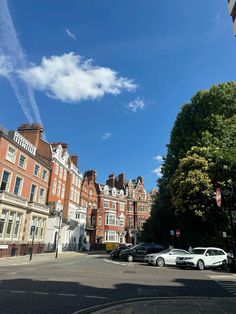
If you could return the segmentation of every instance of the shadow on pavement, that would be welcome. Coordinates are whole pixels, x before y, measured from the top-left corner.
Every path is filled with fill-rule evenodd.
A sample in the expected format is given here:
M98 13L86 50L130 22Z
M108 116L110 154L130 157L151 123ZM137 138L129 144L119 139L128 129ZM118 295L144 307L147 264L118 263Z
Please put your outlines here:
M201 299L202 298L221 298L223 299L232 296L213 280L201 280L179 279L175 280L171 286L159 285L144 285L125 283L115 285L112 289L81 285L79 282L42 281L27 279L13 279L11 280L2 280L0 283L0 313L6 313L13 314L22 313L26 314L31 313L53 313L68 314L88 308L82 313L93 313L96 309L87 309L96 306L100 306L103 308L107 306L112 302L122 301L126 299L145 300L145 299L166 297L171 299L176 298L184 298L188 297ZM168 313L168 303L167 305L166 313ZM235 310L235 302L232 309ZM230 301L228 305L230 308Z

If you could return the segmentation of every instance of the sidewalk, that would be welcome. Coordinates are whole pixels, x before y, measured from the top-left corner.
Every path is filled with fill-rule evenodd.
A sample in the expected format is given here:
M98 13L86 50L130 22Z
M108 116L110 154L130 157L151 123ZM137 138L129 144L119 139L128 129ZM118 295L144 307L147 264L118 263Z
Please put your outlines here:
M87 252L77 252L72 251L68 252L59 252L56 260L55 256L55 252L51 253L35 254L34 253L30 262L29 258L30 260L30 255L18 256L8 257L4 257L0 258L0 266L14 266L31 264L47 262L52 262L58 260L64 259L81 255L88 254Z

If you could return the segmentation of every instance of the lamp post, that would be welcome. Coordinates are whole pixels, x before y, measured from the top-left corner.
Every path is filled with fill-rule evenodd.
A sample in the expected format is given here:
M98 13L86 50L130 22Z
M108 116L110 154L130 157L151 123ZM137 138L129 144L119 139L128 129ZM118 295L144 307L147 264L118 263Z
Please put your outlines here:
M30 258L29 261L33 260L32 259L33 251L34 239L35 231L35 227L33 224L31 227L32 241L30 254Z
M55 258L59 257L58 256L58 250L60 239L61 224L62 216L62 212L64 211L60 210L59 215L59 221L58 232L57 236L56 251Z

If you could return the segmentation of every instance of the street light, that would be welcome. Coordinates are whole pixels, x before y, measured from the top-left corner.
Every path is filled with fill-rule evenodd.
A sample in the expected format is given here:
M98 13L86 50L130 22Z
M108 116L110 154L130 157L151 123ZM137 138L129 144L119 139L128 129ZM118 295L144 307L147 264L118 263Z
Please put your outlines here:
M62 212L64 211L60 210L59 215L59 224L57 237L56 250L55 258L59 257L58 256L58 250L60 239L61 224L62 218Z
M30 257L29 261L33 260L32 259L33 251L34 239L35 231L35 227L33 224L31 227L32 241L30 253Z

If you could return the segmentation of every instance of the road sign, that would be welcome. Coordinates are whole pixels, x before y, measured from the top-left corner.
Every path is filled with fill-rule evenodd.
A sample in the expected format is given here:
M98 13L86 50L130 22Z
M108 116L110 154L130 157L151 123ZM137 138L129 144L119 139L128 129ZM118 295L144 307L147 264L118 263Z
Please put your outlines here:
M170 230L170 235L173 236L174 236L174 232L175 234L174 230Z
M217 188L216 191L216 203L219 208L221 205L221 200L222 200L221 196L221 192L220 188Z
M176 232L176 237L180 237L181 231L180 233L180 229L177 229Z

